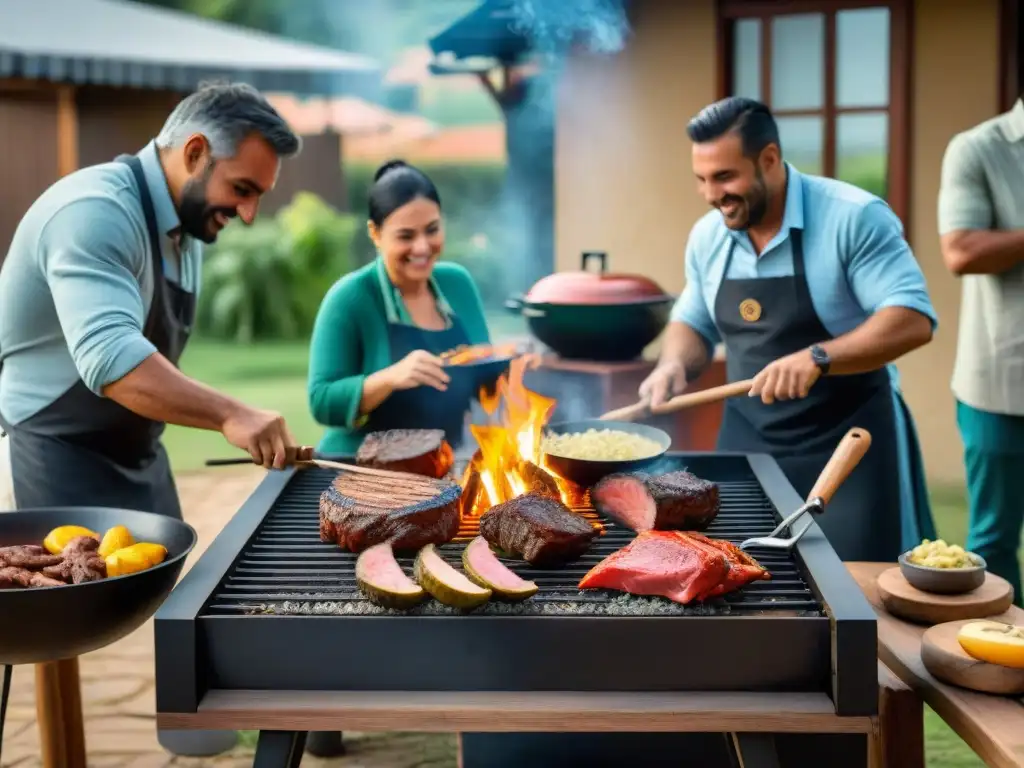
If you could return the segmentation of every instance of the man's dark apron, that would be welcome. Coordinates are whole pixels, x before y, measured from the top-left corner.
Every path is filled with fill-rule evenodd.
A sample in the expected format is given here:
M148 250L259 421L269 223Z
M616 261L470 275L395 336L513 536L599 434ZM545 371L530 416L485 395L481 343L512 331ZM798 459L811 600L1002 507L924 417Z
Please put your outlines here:
M871 448L817 521L841 559L893 562L901 552L900 478L893 394L888 372L885 368L863 374L822 376L813 386L806 398L765 404L758 398L732 398L726 404L718 441L718 450L771 454L801 497L806 497L842 437L852 427L864 428L873 436ZM772 361L832 338L814 309L805 273L802 230L791 229L793 276L758 279L727 279L736 243L731 241L721 284L715 302L715 322L727 349L727 380L751 379Z
M443 429L450 445L456 450L462 443L465 433L466 414L470 409L475 392L470 391L469 377L453 377L447 391L442 392L426 385L404 390L396 390L371 413L364 428L366 432L391 429ZM437 355L461 345L469 344L468 336L458 317L453 317L449 328L439 331L432 331L397 323L389 323L389 342L391 363L398 362L411 352L422 349Z
M15 499L20 509L51 506L101 506L148 511L181 519L181 509L166 453L160 441L165 424L139 416L112 400L94 395L81 380L50 405L14 427L0 419L0 424L8 434ZM156 215L139 158L127 154L116 158L130 167L138 187L152 249L153 296L143 334L172 364L177 365L188 339L195 314L195 296L165 279Z

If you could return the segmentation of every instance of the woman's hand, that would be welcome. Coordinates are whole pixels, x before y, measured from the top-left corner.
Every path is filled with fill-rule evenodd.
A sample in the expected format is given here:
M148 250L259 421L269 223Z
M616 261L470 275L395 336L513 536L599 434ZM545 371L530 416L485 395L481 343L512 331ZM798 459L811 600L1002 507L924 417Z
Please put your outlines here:
M447 390L447 386L450 381L450 377L444 370L443 361L438 357L424 350L415 350L398 362L388 368L389 376L393 389L398 390L410 389L422 385L429 386L443 392Z

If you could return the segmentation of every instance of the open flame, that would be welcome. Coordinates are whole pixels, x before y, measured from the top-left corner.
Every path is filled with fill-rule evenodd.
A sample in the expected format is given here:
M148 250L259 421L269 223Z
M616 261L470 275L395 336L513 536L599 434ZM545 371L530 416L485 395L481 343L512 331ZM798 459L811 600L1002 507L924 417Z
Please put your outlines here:
M571 485L544 464L541 443L543 431L558 401L529 390L523 380L527 369L536 365L539 359L529 354L513 359L507 373L500 377L493 393L482 388L479 401L493 423L486 425L471 425L470 429L480 448L467 468L462 481L464 492L475 494L470 512L477 516L489 508L529 492L545 493L560 498L568 507L574 494Z

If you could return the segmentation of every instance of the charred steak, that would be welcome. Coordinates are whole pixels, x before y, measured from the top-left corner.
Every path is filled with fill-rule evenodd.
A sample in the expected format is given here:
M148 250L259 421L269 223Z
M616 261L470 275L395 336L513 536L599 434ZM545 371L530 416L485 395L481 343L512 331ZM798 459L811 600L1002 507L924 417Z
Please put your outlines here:
M528 493L491 508L481 516L479 526L481 535L491 544L505 551L521 554L528 563L541 564L572 560L584 553L599 532L583 517L573 512L559 500L535 493Z
M453 539L458 531L460 520L459 502L462 491L459 485L448 480L423 477L410 477L409 481L398 484L393 480L372 475L360 475L353 472L342 472L322 494L320 500L320 533L322 541L335 543L340 547L357 553L373 545L389 542L395 551L416 550L430 543L443 544Z
M720 509L719 489L717 485L683 470L654 476L644 473L615 473L602 479L591 489L591 498L596 510L637 531L673 529L703 530L714 520Z
M411 429L396 429L368 433L359 448L356 457L356 464L381 469L408 472L440 479L449 473L454 463L453 450L446 440L443 430Z

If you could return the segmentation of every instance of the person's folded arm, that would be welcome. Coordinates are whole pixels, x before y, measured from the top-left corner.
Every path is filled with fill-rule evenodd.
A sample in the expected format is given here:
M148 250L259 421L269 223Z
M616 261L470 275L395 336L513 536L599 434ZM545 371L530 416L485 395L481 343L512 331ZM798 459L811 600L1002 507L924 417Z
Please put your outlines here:
M947 268L956 276L971 274L999 274L1007 271L1024 260L1024 228L1002 231L994 229L995 216L991 193L982 162L968 134L959 134L950 141L943 158L938 203L938 220L941 252Z
M363 372L358 309L363 303L356 294L358 286L348 279L343 279L333 285L324 297L319 308L311 337L308 382L308 396L311 413L315 421L324 426L355 429L365 420L365 416L391 394L392 388L383 370L367 377Z
M854 374L878 369L930 341L937 326L937 317L930 300L924 276L903 234L901 221L884 202L876 201L865 206L851 223L850 244L846 273L850 289L863 310L869 314L866 320L851 331L821 344L831 358L830 375Z
M180 373L144 335L145 311L138 278L147 254L142 245L145 234L137 227L127 210L114 199L97 197L78 199L56 212L41 232L38 250L40 269L49 287L71 358L84 384L96 395L107 397L147 419L217 431L238 403Z

